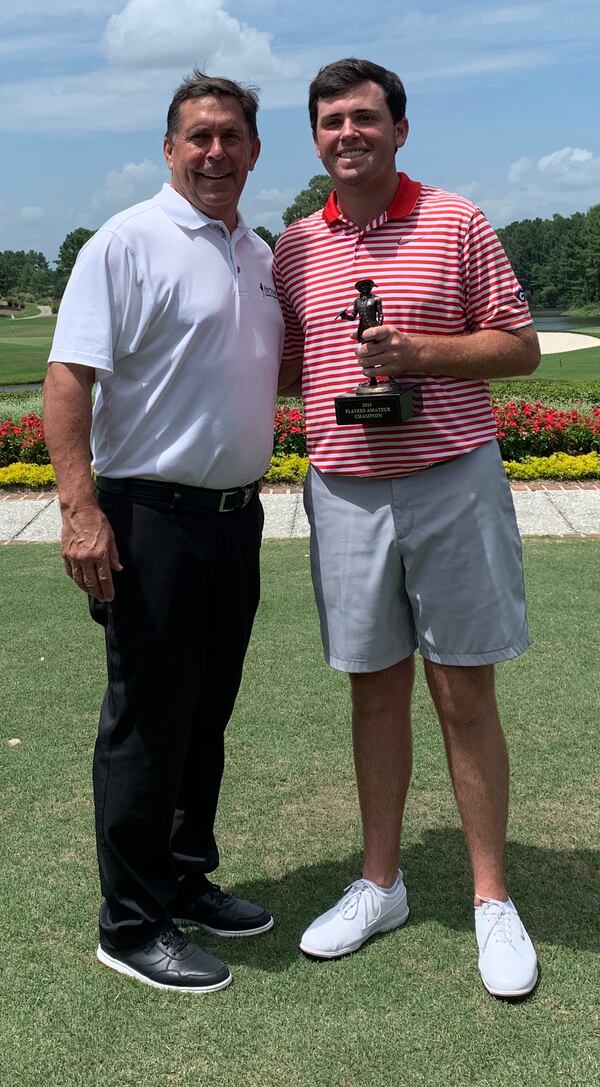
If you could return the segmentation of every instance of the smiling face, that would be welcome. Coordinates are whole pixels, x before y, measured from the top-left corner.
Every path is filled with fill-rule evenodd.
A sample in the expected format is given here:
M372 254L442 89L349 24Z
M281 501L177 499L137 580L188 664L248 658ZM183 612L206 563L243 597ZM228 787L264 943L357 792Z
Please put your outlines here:
M260 151L260 140L250 138L248 125L239 101L230 95L189 98L181 106L177 131L173 139L164 138L164 153L167 164L172 173L171 183L175 190L208 217L222 220L231 232L237 224L237 206L249 171L253 169Z
M383 88L377 83L366 81L352 86L345 92L318 99L316 130L313 135L317 153L327 171L333 179L339 194L346 189L364 189L368 191L397 185L395 150L403 145L408 133L408 120L404 118L398 122L394 122L385 98Z

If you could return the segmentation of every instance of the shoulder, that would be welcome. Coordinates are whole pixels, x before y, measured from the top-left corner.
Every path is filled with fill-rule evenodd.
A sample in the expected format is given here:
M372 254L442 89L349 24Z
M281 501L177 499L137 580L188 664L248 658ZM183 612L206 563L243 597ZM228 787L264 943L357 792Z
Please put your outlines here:
M468 197L433 186L423 185L419 199L415 210L421 214L428 214L434 216L446 216L450 218L458 218L464 221L469 221L478 215L484 214Z
M98 230L91 240L98 239L98 244L106 243L109 238L117 238L127 245L141 235L156 228L156 224L165 218L154 197L123 210L110 217Z
M254 229L249 229L245 236L247 242L253 249L258 257L272 261L273 255L272 251L267 242L256 233Z
M323 217L321 209L304 218L291 223L279 237L275 247L275 260L277 265L285 264L288 259L293 259L300 253L313 246L318 244L326 238L330 241L330 233Z

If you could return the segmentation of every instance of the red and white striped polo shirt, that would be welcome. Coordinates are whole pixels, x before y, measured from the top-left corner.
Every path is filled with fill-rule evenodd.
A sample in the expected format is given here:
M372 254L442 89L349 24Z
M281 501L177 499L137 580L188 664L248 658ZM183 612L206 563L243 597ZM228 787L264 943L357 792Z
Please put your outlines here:
M304 358L302 388L305 406L308 450L312 463L322 471L351 475L394 476L407 474L474 448L496 437L487 383L439 375L405 374L402 379L419 381L423 394L423 414L394 427L337 426L333 397L353 391L364 378L350 336L352 325L334 319L343 307L351 307L356 296L355 281L370 278L377 284L375 292L382 299L384 320L407 334L458 335L484 329L514 330L532 324L527 302L500 243L481 211L465 198L413 181L403 173L393 202L376 220L361 228L343 218L333 192L323 210L289 226L277 242L274 273L286 325L284 359Z

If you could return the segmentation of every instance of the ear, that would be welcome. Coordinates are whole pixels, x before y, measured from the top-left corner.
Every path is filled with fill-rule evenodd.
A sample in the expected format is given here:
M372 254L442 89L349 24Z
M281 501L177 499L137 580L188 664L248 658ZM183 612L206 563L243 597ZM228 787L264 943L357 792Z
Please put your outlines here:
M251 144L250 162L249 167L249 171L253 170L256 163L260 154L261 148L261 142L259 138L253 140Z
M317 137L316 133L313 129L312 134L312 135L315 151L317 156L320 160L321 156L320 149L319 149Z
M173 160L172 155L173 149L172 144L169 138L165 135L163 142L163 153L168 167L172 172L173 166Z
M408 120L405 116L401 121L397 122L395 126L395 142L396 148L402 147L406 141L409 130L409 124Z

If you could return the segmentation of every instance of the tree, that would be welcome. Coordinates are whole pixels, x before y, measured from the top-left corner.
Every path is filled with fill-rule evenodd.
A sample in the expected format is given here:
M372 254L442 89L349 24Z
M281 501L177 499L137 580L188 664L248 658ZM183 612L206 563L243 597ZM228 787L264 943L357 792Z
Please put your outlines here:
M60 248L56 268L56 295L61 298L67 282L80 249L93 235L95 231L83 227L79 227L67 234Z
M25 292L35 297L39 297L50 292L53 286L53 273L44 254L31 250L27 252L8 250L0 253L0 295L5 297L19 293Z
M275 245L279 235L274 235L266 228L262 226L254 228L255 233L260 237L270 246L271 250L274 250Z
M329 175L321 174L311 178L307 187L298 194L293 202L283 213L282 218L284 223L287 227L293 222L303 218L322 208L325 204L333 187L333 182Z

